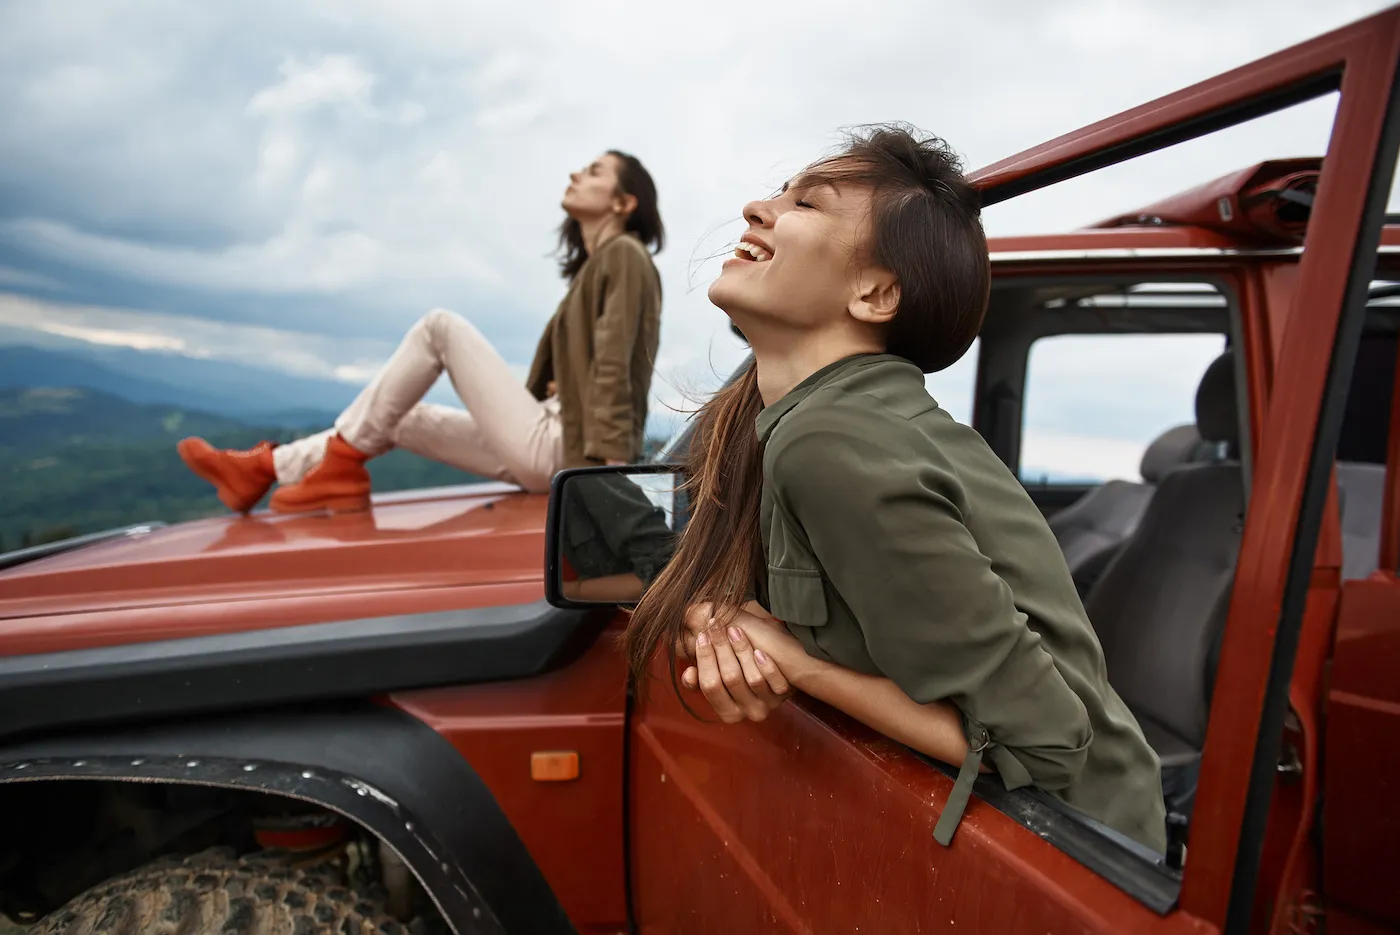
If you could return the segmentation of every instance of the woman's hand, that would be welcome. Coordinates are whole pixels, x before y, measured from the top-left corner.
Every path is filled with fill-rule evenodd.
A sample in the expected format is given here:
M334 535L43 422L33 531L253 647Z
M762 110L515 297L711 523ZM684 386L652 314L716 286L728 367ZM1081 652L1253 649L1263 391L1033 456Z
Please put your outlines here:
M701 690L722 721L731 724L746 719L760 722L791 695L792 685L786 673L802 670L807 662L813 662L799 643L780 623L753 601L743 609L736 610L726 625L719 624L727 616L706 603L692 607L686 617L687 637L676 647L678 654L695 660L695 665L686 668L680 678L685 687Z

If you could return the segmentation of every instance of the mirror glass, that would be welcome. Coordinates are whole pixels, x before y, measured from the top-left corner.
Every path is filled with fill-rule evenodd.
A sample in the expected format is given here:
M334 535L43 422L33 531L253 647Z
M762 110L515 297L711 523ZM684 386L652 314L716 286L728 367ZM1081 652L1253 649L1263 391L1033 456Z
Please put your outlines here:
M557 549L555 592L569 602L593 604L635 604L671 557L686 514L680 473L632 468L569 475L556 487L556 520L552 547Z

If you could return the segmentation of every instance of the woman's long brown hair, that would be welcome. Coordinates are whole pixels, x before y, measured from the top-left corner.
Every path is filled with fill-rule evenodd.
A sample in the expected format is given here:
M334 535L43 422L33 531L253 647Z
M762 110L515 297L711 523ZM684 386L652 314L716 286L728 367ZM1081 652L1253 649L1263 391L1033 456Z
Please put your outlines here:
M648 587L623 636L630 670L639 690L645 689L642 675L658 644L670 648L682 633L685 610L696 601L708 600L736 607L748 598L754 583L765 570L759 524L762 477L762 452L755 425L764 404L758 390L756 362L750 360L743 373L701 407L684 467L686 478L684 485L689 501L689 518L670 561ZM679 688L673 653L670 674L673 687Z
M803 186L829 182L867 187L872 191L870 236L865 259L894 273L900 283L900 305L886 335L886 349L932 372L948 367L965 353L982 325L989 295L990 267L976 190L962 177L960 160L944 141L899 124L856 130L843 150L818 162L802 174ZM759 524L763 450L755 425L763 404L758 388L756 362L751 360L742 375L701 406L685 466L691 514L672 558L644 594L623 637L630 671L639 692L644 691L646 669L659 646L667 653L672 686L680 693L674 644L683 634L686 609L701 601L735 609L753 596L755 583L767 572Z

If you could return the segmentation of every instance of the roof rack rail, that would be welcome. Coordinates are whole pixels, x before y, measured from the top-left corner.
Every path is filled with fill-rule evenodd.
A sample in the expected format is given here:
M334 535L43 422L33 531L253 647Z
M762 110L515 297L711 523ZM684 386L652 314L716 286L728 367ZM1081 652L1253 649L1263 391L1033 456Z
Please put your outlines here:
M109 540L143 535L153 530L167 526L166 522L154 521L153 522L133 524L102 531L76 536L6 552L0 553L0 570L12 568L25 563Z

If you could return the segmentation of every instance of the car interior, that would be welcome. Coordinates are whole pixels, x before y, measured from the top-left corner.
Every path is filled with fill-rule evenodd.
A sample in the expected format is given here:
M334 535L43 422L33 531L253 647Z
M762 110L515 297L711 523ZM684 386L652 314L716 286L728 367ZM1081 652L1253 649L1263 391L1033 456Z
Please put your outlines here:
M1378 568L1386 457L1388 452L1391 410L1396 382L1397 334L1400 330L1400 283L1375 284L1350 387L1336 458L1336 467L1341 513L1344 581L1367 577Z
M1204 741L1210 690L1214 680L1215 651L1226 614L1244 520L1245 490L1239 452L1235 353L1226 350L1206 371L1196 397L1197 430L1204 441L1220 444L1226 450L1220 459L1179 465L1160 478L1133 533L1126 538L1086 596L1085 608L1103 647L1110 682L1133 711L1147 739L1160 757L1169 809L1188 815L1194 792L1194 775Z
M1174 426L1162 433L1145 450L1138 469L1142 480L1111 479L1090 490L1069 506L1052 514L1048 521L1063 551L1081 597L1085 598L1105 568L1137 528L1160 482L1171 471L1184 464L1210 460L1217 449L1202 439L1195 423Z
M1130 707L1162 762L1164 791L1169 811L1190 819L1221 637L1243 528L1247 480L1241 456L1246 410L1237 384L1244 371L1229 348L1206 369L1195 396L1196 424L1170 428L1149 446L1142 460L1142 482L1114 480L1089 490L1069 506L1049 516L1104 649L1111 683ZM1349 393L1336 467L1342 523L1344 579L1364 578L1377 568L1390 408L1395 383L1397 307L1378 297L1371 306Z

